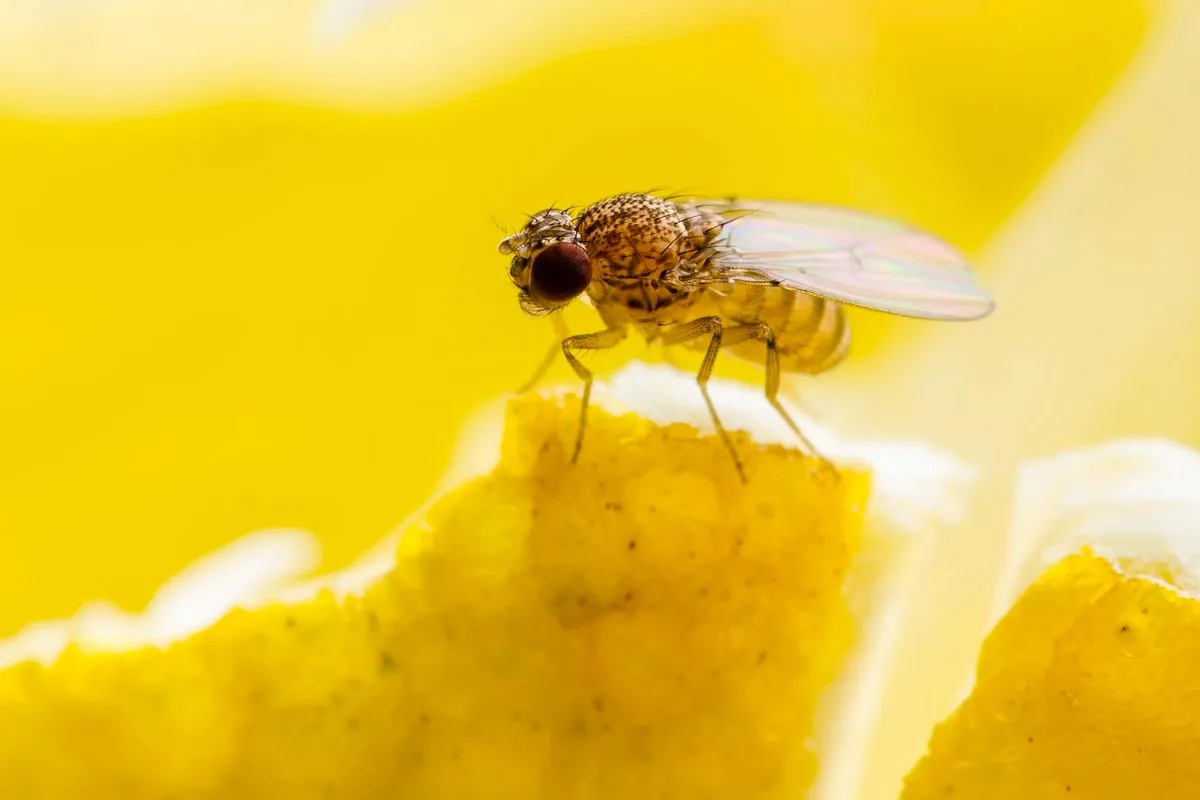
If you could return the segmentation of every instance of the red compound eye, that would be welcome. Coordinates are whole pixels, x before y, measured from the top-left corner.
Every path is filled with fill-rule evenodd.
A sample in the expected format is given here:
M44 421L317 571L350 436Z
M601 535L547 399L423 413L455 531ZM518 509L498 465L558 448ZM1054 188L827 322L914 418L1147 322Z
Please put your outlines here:
M571 243L560 243L549 246L536 255L531 267L529 290L534 299L552 303L561 303L573 299L586 289L592 278L592 269L589 255L581 246Z

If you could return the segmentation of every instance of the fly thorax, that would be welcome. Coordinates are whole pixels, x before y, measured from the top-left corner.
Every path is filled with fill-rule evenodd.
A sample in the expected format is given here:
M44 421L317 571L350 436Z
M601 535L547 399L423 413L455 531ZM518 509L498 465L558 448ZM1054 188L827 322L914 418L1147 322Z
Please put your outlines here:
M586 208L576 220L576 227L597 269L597 277L603 279L606 274L614 277L649 278L676 267L691 245L689 232L681 217L680 208L670 201L644 194L624 194L607 199Z

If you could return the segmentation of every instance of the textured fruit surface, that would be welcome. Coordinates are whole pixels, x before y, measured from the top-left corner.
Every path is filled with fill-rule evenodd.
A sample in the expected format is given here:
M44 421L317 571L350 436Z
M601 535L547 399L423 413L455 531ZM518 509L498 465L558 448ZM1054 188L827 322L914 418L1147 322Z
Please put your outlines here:
M959 797L986 800L1005 798L1176 799L1200 798L1200 600L1187 591L1186 569L1169 561L1108 559L1087 550L1064 558L1040 576L991 633L980 656L975 689L961 707L934 732L928 753L907 778L903 799Z
M359 595L339 599L327 592L308 602L239 611L168 648L88 655L70 650L50 668L25 662L0 673L0 797L212 798L776 798L801 796L814 777L817 757L807 748L820 692L833 680L854 636L843 583L858 541L867 480L849 470L837 478L794 451L734 436L751 480L742 485L720 440L682 424L659 426L633 414L615 416L593 408L580 463L569 464L579 401L526 396L510 403L496 469L449 492L402 535L395 569Z

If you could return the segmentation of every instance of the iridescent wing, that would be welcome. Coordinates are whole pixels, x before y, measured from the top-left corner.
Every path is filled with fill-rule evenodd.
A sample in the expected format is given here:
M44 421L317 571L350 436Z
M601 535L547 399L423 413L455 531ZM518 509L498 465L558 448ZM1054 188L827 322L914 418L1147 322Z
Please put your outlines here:
M856 211L816 205L769 202L741 201L720 203L700 202L696 206L722 215L727 221L709 270L695 278L701 284L740 282L782 285L849 304L910 317L946 320L971 320L990 314L995 304L960 253L932 235L903 224Z

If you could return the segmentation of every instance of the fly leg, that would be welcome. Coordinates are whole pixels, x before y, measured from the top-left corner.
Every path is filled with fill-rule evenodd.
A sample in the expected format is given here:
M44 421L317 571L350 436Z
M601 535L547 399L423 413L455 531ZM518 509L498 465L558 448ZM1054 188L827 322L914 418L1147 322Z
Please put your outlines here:
M668 330L663 339L667 345L680 344L705 335L712 336L698 375L697 379L714 425L733 458L738 472L745 483L746 479L743 467L730 438L720 421L710 397L707 387L718 351L724 346L731 346L751 339L765 341L767 348L765 394L770 403L800 440L805 450L828 466L832 466L804 434L778 399L780 376L779 358L774 334L764 322L725 327L720 317L708 316L678 325Z
M570 337L568 328L565 321L560 313L556 313L552 318L555 330L556 337L554 342L548 350L532 376L517 390L517 394L523 394L534 388L543 378L561 349L562 341Z
M759 322L731 328L726 331L726 345L749 339L764 341L766 345L765 378L765 395L771 405L790 428L800 441L807 454L819 460L825 467L832 467L832 463L820 453L812 442L802 431L778 399L781 374L776 340L768 324Z
M626 336L627 331L623 326L594 333L570 336L562 340L561 347L566 359L578 377L584 381L578 430L572 457L572 464L577 460L582 444L590 395L594 378L593 373L583 365L577 356L575 351L609 349L619 344Z
M717 316L706 316L668 328L662 337L665 344L670 345L680 344L707 335L711 337L701 366L696 379L709 412L715 428L733 459L735 467L744 484L747 481L743 466L730 437L720 420L708 390L708 384L717 355L724 342L729 343L725 338L725 331L721 318ZM729 333L739 329L733 327Z

